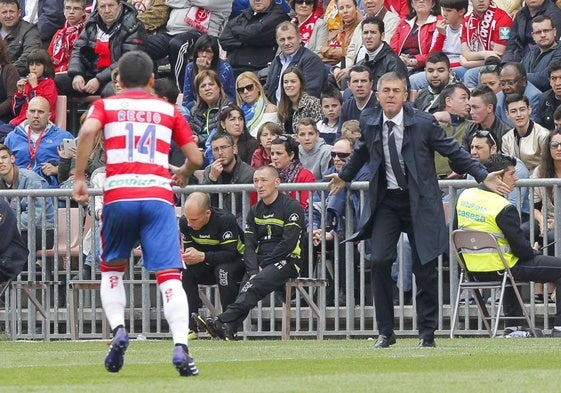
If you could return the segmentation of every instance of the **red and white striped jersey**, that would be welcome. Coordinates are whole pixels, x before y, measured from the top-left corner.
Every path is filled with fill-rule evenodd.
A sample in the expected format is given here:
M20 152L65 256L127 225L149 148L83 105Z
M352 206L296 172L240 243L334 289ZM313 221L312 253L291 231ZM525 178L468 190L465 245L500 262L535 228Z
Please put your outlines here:
M104 204L125 200L163 200L173 204L173 197L168 160L171 138L180 146L194 141L190 127L175 106L150 94L143 90L130 90L124 93L95 101L88 114L88 118L98 119L102 123L106 162L106 178L104 186Z

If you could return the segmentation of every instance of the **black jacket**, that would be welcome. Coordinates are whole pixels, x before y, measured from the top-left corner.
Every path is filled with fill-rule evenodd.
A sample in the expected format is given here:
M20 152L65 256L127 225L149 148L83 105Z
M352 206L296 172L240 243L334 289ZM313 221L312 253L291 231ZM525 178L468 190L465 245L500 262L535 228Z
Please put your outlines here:
M144 26L137 18L137 13L135 8L130 4L121 2L122 7L122 11L118 21L113 24L108 31L97 10L87 19L85 27L80 36L75 43L71 58L69 62L68 74L71 79L77 75L81 75L87 80L97 78L102 86L111 81L111 73L117 66L118 61L124 53L135 50L143 50L146 39L146 34ZM96 44L97 30L99 26L107 34L112 34L109 43L111 54L111 60L112 64L108 67L101 69L97 69L97 63L98 57L94 49Z
M382 48L375 58L367 60L365 59L356 64L364 65L369 68L371 71L372 78L375 86L376 86L378 79L384 74L388 72L396 72L405 77L408 78L409 74L405 65L386 42L382 42Z
M323 63L317 54L303 46L301 46L294 55L290 65L297 65L303 73L306 85L306 91L311 95L319 98L327 82L327 71ZM277 105L276 92L280 81L282 65L278 55L273 60L269 68L267 79L264 89L267 97L271 103Z
M244 71L257 71L267 67L274 57L278 48L276 41L276 26L282 22L290 20L288 14L278 5L273 2L272 6L266 12L255 14L250 7L236 17L228 21L219 39L221 47L228 53L228 61L234 70L236 75Z
M561 33L561 10L552 0L545 0L536 12L535 17L531 17L527 6L525 6L517 12L513 22L509 39L502 60L504 62L514 61L519 62L523 59L525 54L529 49L529 44L534 44L534 40L531 36L531 20L538 15L547 15L552 19L553 25L557 30L557 34L556 39L559 40Z
M15 214L8 204L4 199L0 198L0 233L2 234L0 237L0 283L11 279L15 279L22 270L27 261L28 251L17 227L17 222Z
M553 114L557 107L561 105L561 101L556 99L555 95L552 88L544 93L541 97L537 108L535 108L536 113L535 122L548 129L551 130L555 129Z

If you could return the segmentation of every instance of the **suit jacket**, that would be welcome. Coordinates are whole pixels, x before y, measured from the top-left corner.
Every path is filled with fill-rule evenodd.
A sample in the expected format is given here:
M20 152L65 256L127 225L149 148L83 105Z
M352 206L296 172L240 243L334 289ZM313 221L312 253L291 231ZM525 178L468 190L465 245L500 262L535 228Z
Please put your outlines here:
M469 173L479 182L483 181L488 173L483 165L471 158L470 154L460 147L456 140L446 136L445 132L438 124L432 115L416 109L409 103L404 103L404 133L401 153L408 172L407 176L411 216L418 254L422 263L426 263L435 258L447 249L448 241L448 232L445 226L444 213L434 162L435 151L450 159L452 169L458 173ZM359 231L353 236L352 240L368 239L371 235L375 213L384 197L387 189L382 137L382 109L378 107L364 109L360 119L361 136L348 163L344 166L339 176L346 181L351 181L366 162L372 174L369 187L369 202L359 223Z

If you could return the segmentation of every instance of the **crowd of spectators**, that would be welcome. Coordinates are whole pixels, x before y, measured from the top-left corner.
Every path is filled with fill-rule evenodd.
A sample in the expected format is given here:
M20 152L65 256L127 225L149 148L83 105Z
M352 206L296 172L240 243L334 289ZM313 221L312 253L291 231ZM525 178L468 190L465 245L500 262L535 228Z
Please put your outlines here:
M126 51L143 50L154 60L155 94L178 104L205 155L203 183L209 184L252 183L253 171L263 165L276 166L282 182L324 181L324 175L339 171L361 129L357 126L363 110L378 105L376 94L378 78L391 71L408 78L410 91L407 99L416 109L433 114L448 136L456 139L475 159L478 153L473 139L489 136L489 146L513 156L534 178L547 175L539 166L550 147L556 111L561 103L561 9L551 0L532 0L514 7L494 0L323 0L127 0L77 0L43 1L0 0L0 143L4 143L7 159L23 171L32 171L39 178L35 183L55 187L72 180L72 155L60 147L65 139L74 139L79 130L57 128L56 107L57 95L79 98L118 94L118 60ZM454 172L445 158L436 155L437 175L449 179L464 178L464 174ZM540 228L546 224L539 214L540 202L523 212L528 219L535 215ZM101 140L89 174L104 164ZM292 193L306 211L312 198L306 192ZM3 188L13 187L0 172ZM232 207L240 221L241 207ZM331 151L337 140L339 150ZM544 229L538 237L548 237ZM213 207L218 198L210 197Z

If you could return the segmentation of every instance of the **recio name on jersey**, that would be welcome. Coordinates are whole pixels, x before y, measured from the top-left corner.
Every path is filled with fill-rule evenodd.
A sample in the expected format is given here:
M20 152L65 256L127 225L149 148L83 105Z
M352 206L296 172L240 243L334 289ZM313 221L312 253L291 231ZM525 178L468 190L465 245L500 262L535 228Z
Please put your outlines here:
M151 123L160 124L162 119L161 114L157 112L144 111L124 110L118 110L118 121L141 122L147 122Z

